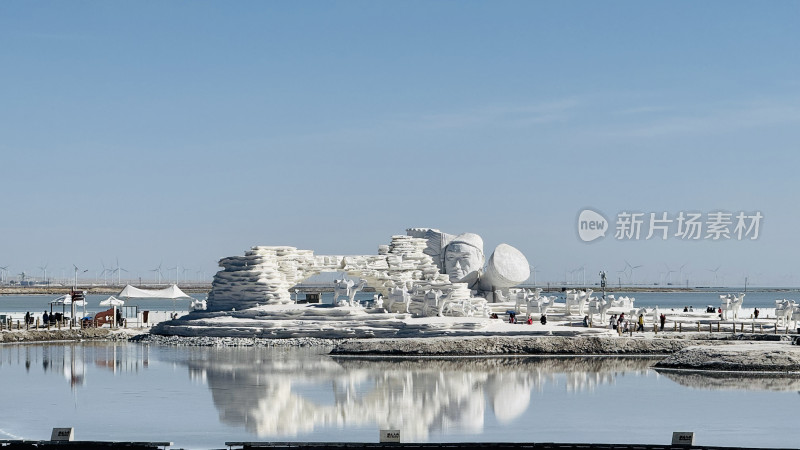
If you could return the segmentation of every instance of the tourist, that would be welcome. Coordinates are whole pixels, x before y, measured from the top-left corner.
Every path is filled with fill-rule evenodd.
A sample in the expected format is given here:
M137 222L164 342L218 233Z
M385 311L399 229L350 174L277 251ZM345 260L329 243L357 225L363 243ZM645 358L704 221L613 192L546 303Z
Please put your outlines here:
M496 313L492 313L490 317L492 319L497 319L499 318L497 314Z
M664 313L661 313L660 318L660 330L663 331L665 327L666 317Z
M26 328L31 322L31 315L29 311L25 313L25 318Z
M43 325L44 327L48 326L49 322L49 317L46 310L45 310L42 317Z
M547 319L545 314L542 314L540 318L540 322L543 326L544 325L547 323Z
M754 311L754 315L755 319L757 319L759 315L760 311L756 308Z
M584 327L588 327L589 325L589 316L587 315L586 314L583 320L583 325Z
M617 315L615 314L613 314L610 319L610 328L616 330L617 328Z
M638 326L637 331L642 332L644 332L644 321L643 314L640 314L638 318Z
M532 325L533 321L533 319L531 315L528 315L527 322L527 324Z
M688 312L689 310L688 311L688 306L685 306L683 312Z
M621 313L618 318L617 323L618 321L618 326L622 324L625 320L625 316L624 313Z
M515 313L510 313L509 316L509 323L513 324L516 323Z
M116 319L118 327L123 325L123 321L122 317L121 310L118 309L116 312Z

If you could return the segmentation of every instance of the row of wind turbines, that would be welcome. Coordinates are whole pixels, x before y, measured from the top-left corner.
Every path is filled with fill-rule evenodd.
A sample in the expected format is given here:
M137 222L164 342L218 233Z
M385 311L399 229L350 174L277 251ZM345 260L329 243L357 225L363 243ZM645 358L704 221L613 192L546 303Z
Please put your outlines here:
M654 282L647 282L635 279L634 274L636 270L645 267L643 264L632 264L624 260L625 265L622 269L616 271L618 283L622 284L624 280L627 285L645 284L682 285L688 282L688 276L693 273L685 270L689 263L682 264L676 268L671 267L667 264L663 263L665 270L658 272L658 279ZM586 285L586 266L585 264L573 269L566 269L564 272L564 285ZM713 274L713 283L715 287L719 285L719 272L721 265L714 268L704 269ZM677 282L673 278L674 273L678 275ZM532 273L536 267L531 266ZM591 280L595 280L592 276Z
M163 260L157 267L148 270L152 275L155 284L187 282L191 279L186 275L194 273L195 277L190 281L201 282L207 282L204 270L193 270L187 267L183 267L177 264L173 267L163 268ZM9 275L10 265L0 266L0 284L4 285L13 284L17 281L22 285L29 284L40 284L48 285L53 283L53 277L48 277L48 269L49 263L45 263L37 268L41 271L41 278L23 270L17 274L17 279L13 280ZM95 273L94 283L105 285L113 284L122 285L123 280L130 281L130 275L123 277L123 273L131 274L126 268L120 266L118 257L114 265L108 266L101 260L101 269ZM66 275L68 269L61 267L61 277L56 279L58 283L77 285L80 275L86 281L84 274L91 272L89 268L80 267L76 264L72 264L72 276ZM138 273L135 279L142 280ZM169 277L171 271L175 277Z

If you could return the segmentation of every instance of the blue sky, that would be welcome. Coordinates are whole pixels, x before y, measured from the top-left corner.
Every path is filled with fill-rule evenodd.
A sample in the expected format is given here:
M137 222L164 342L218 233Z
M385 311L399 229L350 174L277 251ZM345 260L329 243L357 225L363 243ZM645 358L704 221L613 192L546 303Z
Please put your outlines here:
M0 265L40 277L42 264L58 275L74 263L95 273L118 258L134 277L151 278L155 265L188 267L187 277L211 276L219 258L241 253L252 245L291 245L325 254L371 254L409 226L430 226L454 233L469 231L483 235L488 251L502 241L518 247L538 269L537 280L564 281L566 271L585 265L590 278L603 268L614 278L627 261L638 266L636 281L663 280L665 269L684 265L691 284L709 284L714 267L725 284L741 283L746 274L756 284L799 285L796 239L800 118L799 3L795 2L264 2L7 2L0 3L0 149L4 205L0 233ZM621 241L608 238L587 245L577 238L576 214L588 206L611 218L621 211L759 211L765 216L756 241Z

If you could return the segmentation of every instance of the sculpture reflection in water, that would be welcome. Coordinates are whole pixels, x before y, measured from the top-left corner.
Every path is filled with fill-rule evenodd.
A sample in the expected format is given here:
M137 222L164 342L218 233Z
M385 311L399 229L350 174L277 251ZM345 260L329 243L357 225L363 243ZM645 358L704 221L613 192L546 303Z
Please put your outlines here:
M565 382L567 390L589 390L602 383L613 383L618 372L646 372L653 361L649 359L593 358L570 359L560 358L413 359L334 358L319 355L318 350L305 353L272 351L264 349L196 349L187 363L192 379L206 379L221 421L230 425L241 426L260 437L287 437L310 433L321 427L348 428L403 429L404 439L421 441L438 430L463 434L482 433L488 405L499 423L511 423L529 409L532 393L550 383L557 385Z
M700 372L657 369L658 372L674 382L686 387L713 390L745 390L752 391L756 390L771 391L800 391L800 374L792 373L762 373Z

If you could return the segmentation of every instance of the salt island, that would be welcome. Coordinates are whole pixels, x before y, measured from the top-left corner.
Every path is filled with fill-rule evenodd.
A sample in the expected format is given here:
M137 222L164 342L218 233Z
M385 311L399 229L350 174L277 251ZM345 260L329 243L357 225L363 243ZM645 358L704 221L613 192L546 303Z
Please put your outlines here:
M410 228L405 235L395 235L373 255L316 255L313 251L287 246L256 246L243 255L223 258L219 263L222 269L215 275L205 308L154 326L150 335L186 338L217 338L255 340L320 339L335 344L334 354L451 355L530 354L690 354L666 364L664 368L706 367L696 359L712 359L720 355L709 348L747 340L757 345L732 347L727 351L758 359L751 366L762 371L800 370L800 347L792 346L788 335L744 334L744 322L740 320L744 294L722 296L718 321L711 323L699 312L670 313L669 324L657 308L636 308L634 297L595 294L591 289L566 291L564 303L543 294L541 289L525 289L518 287L531 276L527 258L513 246L500 243L486 259L481 236L474 233L450 234L431 228ZM334 302L326 304L300 301L291 291L303 281L324 271L345 274L334 283ZM770 342L769 361L760 361L758 339ZM787 328L797 306L777 308ZM368 286L376 292L370 301L356 301L356 294ZM776 351L788 354L787 358L773 358ZM692 353L698 344L704 345L697 353ZM747 365L732 364L738 370Z

